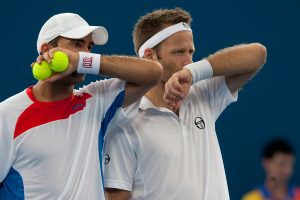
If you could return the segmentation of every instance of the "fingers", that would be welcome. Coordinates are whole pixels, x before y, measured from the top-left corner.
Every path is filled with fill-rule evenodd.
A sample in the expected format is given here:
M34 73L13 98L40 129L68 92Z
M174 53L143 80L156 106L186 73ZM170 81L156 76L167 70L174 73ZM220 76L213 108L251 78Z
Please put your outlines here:
M169 82L171 86L171 88L175 89L177 91L181 92L182 91L182 87L181 84L180 84L178 79L176 78L174 79Z
M50 64L52 61L53 56L56 51L61 51L67 54L68 57L70 62L69 61L69 65L66 71L58 73L53 73L52 76L45 80L43 81L48 82L54 82L67 76L73 73L77 70L78 57L78 53L75 53L69 50L57 47L55 48L53 48L48 51L43 53L43 54L38 56L36 60L37 63L41 64L42 61L45 61ZM32 63L31 66L32 68L35 63Z
M175 104L172 108L174 112L177 111L177 110L180 106L182 102L183 101L179 101L175 102Z
M168 88L170 89L166 89L163 97L164 102L168 105L172 107L176 107L177 102L182 101L184 99L184 95L180 92L173 88Z
M164 102L169 106L173 108L176 104L176 101L170 99L165 96L167 95L164 95L163 98Z
M178 79L175 75L170 78L165 85L165 99L167 99L171 101L179 101L183 99L184 98L184 94L182 92L182 87L178 80Z
M59 48L61 47L55 47L57 48L53 48L49 50L48 55L51 58L53 58L55 52L57 51L61 51L63 52L67 55L69 60L69 64L68 69L71 68L72 68L71 73L77 70L77 67L79 59L79 53L77 52L73 52L67 49Z
M169 79L165 85L165 92L163 98L164 102L171 107L177 110L179 106L185 97L188 95L191 83L189 74L188 74L183 70L180 71L175 73L174 73L170 79Z
M43 55L43 59L48 63L52 63L51 62L52 57L50 57L49 52L45 52Z
M70 52L69 50L58 47L54 48L53 48L48 51L43 53L43 54L38 56L36 61L40 64L43 60L44 60L49 63L51 63L51 60L53 57L54 52L58 51L62 51L68 55L69 57Z
M165 98L165 97L164 95L163 99L165 103L169 106L170 106L171 110L175 112L179 107L181 105L182 101L175 101Z
M69 50L58 47L56 47L51 49L50 49L48 53L50 57L50 58L54 58L53 57L54 52L59 51L61 51L67 54L68 56L69 54Z
M42 61L45 60L43 56L44 55L39 55L36 60L37 63L41 64Z
M180 92L175 90L175 89L172 88L166 91L165 92L165 98L173 101L178 101L183 100L184 96L185 95Z
M182 86L177 82L173 83L171 83L165 86L165 91L167 91L167 94L170 95L170 98L174 97L175 98L183 98L184 96L184 94L182 92Z
M38 62L40 65L43 60L47 62L47 63L51 63L51 59L53 58L53 50L50 55L50 51L52 50L45 52L41 55L38 56L36 60L37 64Z
M175 90L180 92L182 89L182 87L179 81L179 79L177 75L178 74L174 74L167 82L165 85L165 86L168 90L170 88L175 89Z

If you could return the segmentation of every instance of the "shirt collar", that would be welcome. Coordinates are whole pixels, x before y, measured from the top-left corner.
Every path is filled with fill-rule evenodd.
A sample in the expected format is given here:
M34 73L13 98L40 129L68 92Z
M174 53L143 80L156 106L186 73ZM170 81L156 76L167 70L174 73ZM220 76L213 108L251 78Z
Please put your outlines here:
M172 111L166 108L162 107L158 107L153 104L146 96L143 96L141 100L141 102L139 106L139 109L143 110L152 109L163 111L170 112L174 113ZM179 109L182 110L182 109L186 108L189 97L189 96L184 100L183 101Z
M141 102L139 106L140 109L145 110L150 109L148 108L159 109L159 108L154 105L146 96L143 96Z

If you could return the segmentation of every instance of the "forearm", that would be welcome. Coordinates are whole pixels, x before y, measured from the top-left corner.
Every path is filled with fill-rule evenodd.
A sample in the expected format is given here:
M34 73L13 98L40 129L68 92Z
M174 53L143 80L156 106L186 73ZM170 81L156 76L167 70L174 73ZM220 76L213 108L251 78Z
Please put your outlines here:
M101 55L101 61L100 74L109 76L119 78L126 81L126 82L131 83L137 85L143 85L147 84L154 85L159 81L162 74L162 69L161 65L157 62L149 60L132 57L122 56L109 56Z
M267 52L265 47L258 43L253 43L251 44L244 44L231 47L221 50L200 61L186 65L184 69L174 74L169 80L166 85L166 90L164 100L170 105L174 104L174 102L182 100L187 94L187 92L183 93L175 90L175 86L180 89L184 83L191 83L193 84L203 80L211 78L213 76L225 76L226 83L231 93L234 93L242 87L259 71L266 61Z
M213 71L213 76L228 76L242 74L254 74L259 71L266 61L267 52L265 47L258 43L253 43L249 44L244 44L231 47L221 50L213 54L206 58L210 63L212 67Z
M162 73L162 69L161 65L157 62L140 58L121 56L110 56L95 54L84 52L73 52L69 50L60 48L52 48L50 51L45 53L37 58L37 62L41 63L43 59L50 63L52 58L55 51L61 51L65 52L68 56L69 60L69 64L67 70L61 73L55 73L45 81L53 82L63 78L77 71L77 73L90 74L99 74L117 78L124 80L129 83L139 86L152 86L156 84L160 80Z

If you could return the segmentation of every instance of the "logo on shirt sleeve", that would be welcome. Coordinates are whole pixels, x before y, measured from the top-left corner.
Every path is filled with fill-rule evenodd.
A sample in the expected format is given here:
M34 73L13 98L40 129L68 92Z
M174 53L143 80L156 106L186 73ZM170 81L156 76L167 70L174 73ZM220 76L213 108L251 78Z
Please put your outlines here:
M105 154L104 157L104 164L107 165L110 161L110 156L107 154Z
M196 117L194 121L195 126L200 129L204 129L205 127L205 123L203 119L204 118L198 117Z

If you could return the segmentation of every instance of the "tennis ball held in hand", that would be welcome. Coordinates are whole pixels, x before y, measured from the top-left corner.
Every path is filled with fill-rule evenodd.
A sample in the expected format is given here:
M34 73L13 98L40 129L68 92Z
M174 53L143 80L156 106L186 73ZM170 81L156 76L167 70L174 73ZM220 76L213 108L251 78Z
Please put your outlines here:
M52 70L56 72L62 72L66 70L69 64L69 60L67 55L64 52L60 51L56 51L57 52L54 52L52 60L51 58L51 63L49 65Z
M37 79L40 80L44 80L48 78L52 75L52 71L49 65L46 61L42 61L41 64L35 63L32 69L33 76Z

